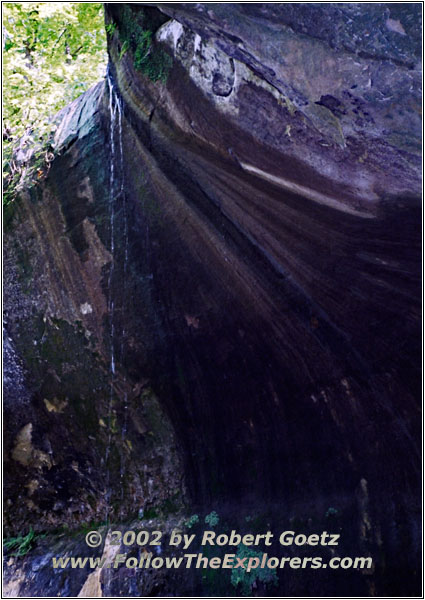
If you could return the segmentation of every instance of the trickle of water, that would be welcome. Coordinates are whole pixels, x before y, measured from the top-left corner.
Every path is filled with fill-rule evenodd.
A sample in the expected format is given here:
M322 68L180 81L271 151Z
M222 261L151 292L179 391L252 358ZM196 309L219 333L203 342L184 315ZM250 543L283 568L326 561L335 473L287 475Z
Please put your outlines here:
M128 259L128 225L127 200L124 189L124 158L123 147L122 124L122 107L118 101L118 133L120 157L121 180L120 189L120 196L122 200L123 208L124 236L124 254L123 277L123 297L122 312L125 313L125 302L127 297L126 290ZM127 391L124 392L124 421L121 432L121 442L124 443L127 430L127 418L128 396ZM124 459L121 455L120 475L121 500L124 500ZM125 324L123 324L121 335L120 359L121 365L123 362L124 341L126 336ZM126 378L124 375L124 386L126 382Z
M115 264L116 260L115 251L116 223L117 208L116 204L119 197L124 198L124 162L122 136L122 108L108 69L107 78L109 97L109 106L110 128L109 140L110 144L109 207L110 243L111 264L108 279L108 308L110 323L110 389L108 411L108 440L105 455L105 465L107 466L112 440L112 411L114 388L114 383L116 372L115 343L115 312L114 289ZM124 212L124 221L125 225L124 238L125 249L124 270L127 271L128 245L127 209L125 205ZM107 468L106 481L106 517L108 521L109 507L109 502L111 494L109 469ZM123 346L125 332L122 331L120 354L119 358L122 362ZM119 153L119 166L116 170L116 161L117 149ZM118 146L116 142L116 133L118 123Z
M110 128L109 136L110 152L109 199L110 242L111 264L108 279L108 307L110 322L110 391L108 411L108 440L105 455L105 462L106 468L111 448L112 438L112 413L114 389L114 385L116 378L116 358L122 366L124 355L124 343L126 336L125 323L124 319L121 331L117 331L115 313L124 315L126 311L127 294L126 289L129 252L128 253L129 241L128 211L124 177L123 124L123 107L108 69L107 82L109 94L109 106ZM120 247L115 247L119 223L123 223L123 254L122 271L116 272L117 256ZM128 398L126 387L126 378L124 373L123 381L124 385L124 420L121 432L121 443L124 444L127 431L127 420ZM121 499L124 499L125 457L121 454L120 479ZM107 519L111 494L109 469L107 468L106 483ZM121 303L116 305L114 298L117 278L119 278ZM119 352L116 357L115 350L117 345L116 334L121 333Z
M114 89L112 81L108 72L109 102L110 124L110 151L111 155L110 164L110 195L109 199L110 221L110 242L111 264L108 282L108 289L109 297L108 301L110 318L110 323L111 371L113 376L115 373L114 338L114 305L112 289L115 261L115 182L115 138L114 134L115 124L115 119L117 111L117 107L121 105ZM119 108L119 115L121 113Z

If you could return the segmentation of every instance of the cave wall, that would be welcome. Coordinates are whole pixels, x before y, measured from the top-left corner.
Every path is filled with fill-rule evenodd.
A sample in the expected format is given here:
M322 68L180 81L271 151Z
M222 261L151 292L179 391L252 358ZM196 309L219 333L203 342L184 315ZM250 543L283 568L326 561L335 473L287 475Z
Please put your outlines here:
M212 508L262 510L268 506L283 519L289 515L325 527L328 508L336 507L349 550L380 556L375 572L366 576L367 593L376 588L397 595L405 578L415 587L420 525L420 201L418 19L416 5L282 5L158 5L156 43L174 58L167 81L154 83L135 68L133 52L122 53L121 31L126 10L136 23L146 12L145 5L106 4L106 22L117 26L108 39L110 60L108 78L64 110L56 141L58 154L45 180L21 195L6 215L5 276L6 344L11 376L6 391L6 523L10 530L29 522L42 529L106 518L123 519L167 500ZM111 376L111 354L117 370Z

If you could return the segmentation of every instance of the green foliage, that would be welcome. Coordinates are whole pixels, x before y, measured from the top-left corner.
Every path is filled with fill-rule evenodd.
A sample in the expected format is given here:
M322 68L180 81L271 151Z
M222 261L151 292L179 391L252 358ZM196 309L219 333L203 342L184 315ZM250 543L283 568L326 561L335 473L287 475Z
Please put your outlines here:
M210 512L205 518L205 524L206 522L209 526L214 527L218 524L219 520L219 518L218 514L214 511Z
M231 578L231 582L234 587L241 586L241 591L243 595L251 595L253 585L257 580L267 585L277 585L278 581L276 573L276 569L271 569L267 567L254 569L248 572L244 569L240 568L236 569L232 569ZM254 550L240 543L236 555L236 557L241 559L250 557L262 559L262 553Z
M190 529L197 523L199 522L199 517L197 514L193 514L185 523L185 526Z
M33 529L31 528L26 536L19 536L10 538L4 541L3 546L7 551L16 550L10 554L13 556L20 557L26 555L31 549L35 543L36 539L40 539L46 536L44 535L36 535Z
M25 134L28 143L42 151L46 159L47 144L53 133L51 118L55 113L86 90L104 75L107 60L106 49L106 38L103 20L103 8L101 3L42 2L5 2L3 6L3 31L4 41L3 64L3 100L4 114L3 127L4 185L6 189L5 200L12 200L15 188L34 175L34 169L29 173L25 165L13 158L13 150Z
M336 516L338 514L339 510L333 507L329 507L325 514L326 519L327 518Z
M135 63L136 69L138 69L153 82L160 81L164 83L167 79L169 71L172 65L172 59L167 53L162 50L157 50L150 55L145 55L139 59L135 54Z
M149 55L151 50L152 40L152 33L149 29L145 31L141 31L137 42L137 46L134 52L134 64L136 69L142 70L144 64L147 64L149 60ZM126 39L124 43L129 42Z
M83 523L74 529L71 530L62 528L62 530L69 534L74 538L81 539L81 537L85 537L90 531L97 530L97 531L101 530L105 527L108 528L110 524L109 520L98 521L92 520L89 522Z
M159 514L159 511L154 507L148 507L139 518L141 520L146 520L158 518Z
M141 10L135 11L128 5L124 5L121 11L119 27L119 36L123 45L120 54L120 59L128 49L132 51L135 69L141 72L153 82L160 81L165 82L172 64L172 59L164 50L154 44L153 40L155 32L161 23L151 17L151 13L146 10Z
M140 509L138 516L139 520L144 520L160 518L167 518L170 514L174 514L178 512L180 508L179 496L181 495L177 491L173 496L165 499L157 506L151 506L144 509Z
M17 165L13 159L12 154L12 148L6 148L4 143L3 198L3 205L8 206L15 198L16 194L24 185L33 184L38 184L47 174L50 168L50 163L54 156L50 143L54 132L55 127L52 123L50 127L38 128L33 135L22 139L21 150L27 146L28 159L22 164Z
M121 48L121 50L119 56L119 60L121 60L124 55L127 51L129 47L128 41L126 40L125 40Z
M108 35L113 36L114 33L116 28L116 24L114 23L108 23L105 28Z

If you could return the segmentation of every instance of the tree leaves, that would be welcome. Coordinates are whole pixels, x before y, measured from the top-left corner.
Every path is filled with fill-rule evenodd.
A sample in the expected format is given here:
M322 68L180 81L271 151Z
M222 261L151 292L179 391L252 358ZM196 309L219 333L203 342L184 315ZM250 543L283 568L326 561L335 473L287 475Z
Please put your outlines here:
M4 89L4 114L5 124L13 133L15 138L23 134L25 130L40 121L44 121L102 77L106 63L106 44L103 20L103 11L101 3L85 4L64 2L58 3L29 3L4 3L3 29L4 33L4 65L3 69ZM33 122L27 121L31 111ZM18 114L15 106L19 106Z
M3 3L3 101L4 113L3 128L4 150L4 170L9 181L12 168L12 148L23 135L32 132L35 139L44 139L51 131L50 120L55 113L77 97L104 76L107 60L103 10L102 3L42 2L9 3Z

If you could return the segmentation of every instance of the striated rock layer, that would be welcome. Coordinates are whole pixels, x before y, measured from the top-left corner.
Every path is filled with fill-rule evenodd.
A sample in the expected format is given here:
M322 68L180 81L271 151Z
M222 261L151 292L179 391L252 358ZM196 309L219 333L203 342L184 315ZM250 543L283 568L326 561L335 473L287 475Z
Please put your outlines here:
M56 141L58 153L44 182L22 195L7 215L5 297L8 360L6 410L6 525L12 533L28 522L40 530L108 518L121 520L168 501L241 514L272 513L276 525L296 519L301 533L337 528L344 540L345 556L373 556L375 568L351 576L350 593L405 595L417 593L420 534L420 169L419 5L159 4L159 10L141 5L106 4L106 21L117 25L109 40L109 77L64 110ZM156 42L174 58L167 81L154 83L136 69L132 51L123 52L122 29L127 10L136 24L147 12L157 24ZM347 578L311 574L305 580L323 595L347 593ZM306 593L289 575L275 593Z

